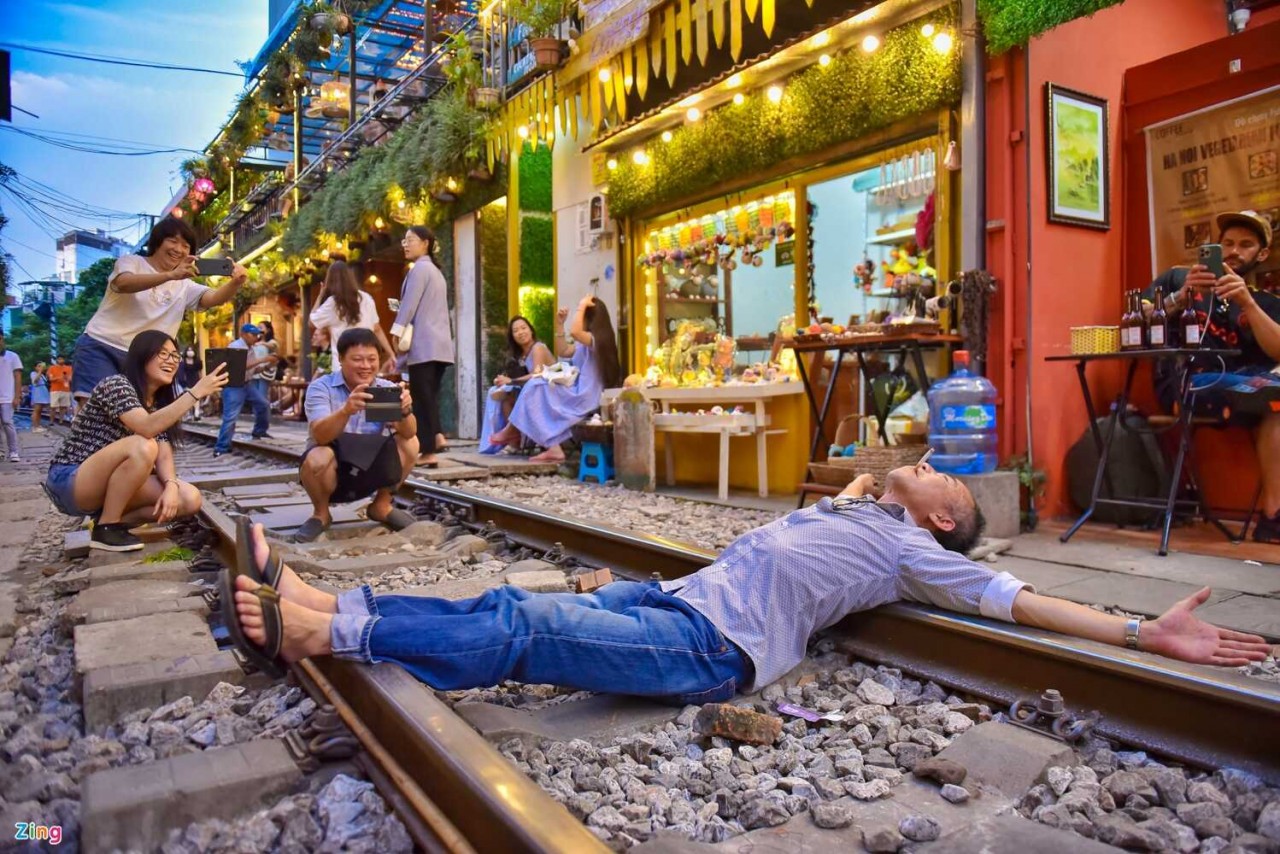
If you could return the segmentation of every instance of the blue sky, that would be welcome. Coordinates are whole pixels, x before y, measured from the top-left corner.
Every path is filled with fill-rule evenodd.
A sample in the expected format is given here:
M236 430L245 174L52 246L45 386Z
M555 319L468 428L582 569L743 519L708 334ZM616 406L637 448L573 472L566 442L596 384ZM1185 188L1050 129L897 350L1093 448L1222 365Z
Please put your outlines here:
M226 76L123 67L12 50L13 104L40 116L39 120L15 111L13 125L26 129L78 133L152 144L158 148L202 149L220 128L244 81ZM268 0L169 0L98 0L92 3L45 0L0 0L0 41L146 61L237 71L235 61L253 58L268 34ZM0 160L21 174L95 207L131 213L158 213L179 186L178 166L190 153L126 157L84 153L53 147L0 127ZM14 256L13 280L47 276L54 270L54 228L42 228L6 198L0 199L10 223L0 237L0 248ZM75 221L75 227L124 229L117 235L131 242L141 236L129 218Z

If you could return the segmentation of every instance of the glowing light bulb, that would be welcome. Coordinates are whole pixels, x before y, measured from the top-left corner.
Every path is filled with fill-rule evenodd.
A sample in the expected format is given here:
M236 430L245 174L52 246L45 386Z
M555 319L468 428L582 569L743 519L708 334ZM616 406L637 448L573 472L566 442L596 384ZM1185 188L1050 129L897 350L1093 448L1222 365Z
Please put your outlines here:
M617 160L613 158L609 158L606 163L606 166L609 171L613 171L617 169L618 164Z
M380 216L375 219L374 225L375 229L381 229L385 227L385 222Z
M646 152L642 149L638 149L633 153L632 158L633 162L638 166L642 166L648 163L648 157Z
M769 87L766 93L766 95L769 101L776 104L781 102L783 95L783 91L781 87L775 85Z
M936 34L933 38L932 42L936 51L942 54L950 52L953 46L953 37L947 32L943 31Z
M517 136L522 139L527 139L529 136L529 129L526 125L522 125L517 128Z
M825 53L819 56L818 63L821 67L825 67L829 65L832 61L831 56Z
M690 107L686 113L686 117L689 122L696 122L700 120L702 113L697 107Z
M378 283L378 277L374 274L370 274L367 279L369 283L374 284Z
M740 91L733 96L733 104L738 106L742 105L745 101L745 96Z
M406 203L403 199L398 201L397 206L397 207L402 210L406 207Z
M611 73L610 69L606 68L601 68L598 73L598 78L600 82L608 82L611 78Z
M662 131L661 138L662 142L667 143L671 142L673 138L673 134L670 130Z
M925 38L929 38L933 36L935 32L935 26L931 23L926 23L921 28L921 33Z
M861 41L861 46L864 52L871 53L875 52L880 47L881 41L879 37L873 34L869 34Z

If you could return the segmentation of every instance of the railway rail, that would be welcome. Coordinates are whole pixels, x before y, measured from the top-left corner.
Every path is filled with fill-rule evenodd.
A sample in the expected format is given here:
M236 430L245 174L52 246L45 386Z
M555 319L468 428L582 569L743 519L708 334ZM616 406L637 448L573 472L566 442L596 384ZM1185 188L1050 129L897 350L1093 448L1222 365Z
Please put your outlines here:
M894 604L848 618L831 632L839 650L1004 706L1055 687L1071 709L1096 714L1095 733L1187 764L1207 768L1235 767L1251 772L1276 785L1280 779L1280 688L1277 684L1041 631L907 604ZM419 844L429 850L496 850L529 851L604 850L594 835L514 767L427 688L394 665L361 666L330 658L296 664L294 672L320 702L333 703L378 769L376 776L395 785L397 801L419 817L408 823ZM587 565L608 566L624 578L679 577L696 571L715 559L712 553L659 537L609 528L442 484L410 479L401 494L409 500L432 499L478 526L492 525L518 544L543 551L558 543L565 553ZM237 441L242 452L291 462L299 455L277 447ZM206 518L227 543L234 532L229 517L207 503Z

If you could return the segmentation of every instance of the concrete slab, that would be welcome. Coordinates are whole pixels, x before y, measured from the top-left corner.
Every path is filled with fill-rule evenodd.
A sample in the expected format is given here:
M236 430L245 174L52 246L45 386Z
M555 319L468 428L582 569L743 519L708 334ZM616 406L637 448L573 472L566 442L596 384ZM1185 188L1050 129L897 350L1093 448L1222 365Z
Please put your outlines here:
M1050 765L1068 766L1076 764L1075 753L1064 743L1010 724L990 721L978 725L960 735L938 754L939 758L953 760L969 771L962 784L972 792L976 786L994 788L1010 798L1018 798L1040 779Z
M8 544L7 536L13 536L9 533L12 529L11 523L23 521L32 521L41 519L52 512L49 500L41 494L41 496L23 499L17 498L10 499L6 494L6 502L0 506L0 542Z
M1114 854L1116 848L1065 830L1056 829L1011 813L988 817L972 823L951 833L946 833L937 841L916 847L912 850L944 852L948 854L1025 854L1030 851L1039 854Z
M312 509L309 503L305 505L283 508L264 513L252 513L251 517L255 523L261 523L269 530L277 531L300 527L312 514ZM332 518L334 523L355 522L361 520L349 506L338 506L331 509Z
M186 655L212 654L218 650L205 620L191 613L171 613L145 616L129 620L77 626L74 631L75 653L77 673L82 674L104 667L151 661L169 660Z
M300 483L297 468L262 468L232 472L226 472L216 475L190 479L191 483L199 488L208 490L239 486L266 484Z
M65 533L63 552L65 560L78 559L87 557L90 551L91 536L89 530L79 529Z
M103 567L114 565L136 563L144 558L173 548L175 544L169 540L145 543L142 549L129 552L117 552L98 549L90 549L84 565L88 568Z
M294 489L292 485L286 482L243 485L236 485L225 487L221 490L225 496L237 499L250 499L285 496L293 493Z
M1020 487L1017 474L1011 471L996 471L982 474L957 476L970 490L987 521L985 535L994 538L1016 538L1020 532Z
M506 574L506 583L535 593L560 593L569 592L566 575L559 569L552 570L516 572Z
M188 695L199 702L221 681L241 685L246 675L231 652L219 651L211 653L105 667L90 671L84 677L82 687L83 710L87 732L99 732L126 714L144 708L153 709Z
M440 469L427 469L420 466L413 470L412 477L428 481L439 481L443 482L468 479L481 479L490 477L490 472L486 469L476 466L458 465L446 466L442 457Z
M137 562L135 556L135 562L121 563L89 567L90 587L113 584L124 581L165 581L186 582L191 580L191 573L185 561L165 561L154 563Z
M157 614L187 612L206 619L211 611L202 598L192 596L176 599L151 601L89 609L83 623L91 625L99 623L112 622Z
M255 498L249 497L235 499L237 507L243 511L255 510L269 510L277 508L304 506L310 506L310 499L304 494L299 494L280 497Z
M1011 555L1038 561L1045 561L1182 582L1199 586L1205 585L1261 595L1280 594L1280 574L1233 559L1175 552L1161 558L1148 550L1128 544L1088 538L1081 534L1064 544L1059 541L1056 532L1039 531L1018 537L1010 551Z
M77 594L64 610L62 616L65 625L74 625L84 622L87 615L92 609L115 608L128 605L170 601L198 595L200 589L186 581L162 580L127 580L109 584L92 585L87 589Z
M1241 595L1217 602L1211 602L1199 608L1196 613L1202 619L1215 624L1262 635L1272 638L1280 638L1280 600L1246 595Z
M610 741L614 737L661 725L675 718L680 710L672 706L638 698L609 695L594 695L581 700L548 706L534 711L511 708L483 702L468 702L455 705L455 711L490 741L497 743L509 737L540 738L567 741L576 738Z
M330 572L361 574L381 574L394 571L402 567L421 568L436 565L448 559L449 555L434 553L430 554L401 552L386 555L322 559L309 555L285 554L285 563L296 571L313 573Z
M280 740L262 740L180 756L143 765L110 769L90 775L83 781L81 802L82 844L89 854L118 850L149 850L161 843L169 830L212 817L227 819L266 805L289 791L301 780L301 772Z
M1006 554L1000 556L998 560L987 565L996 572L1007 571L1018 579L1034 585L1039 593L1048 593L1063 585L1097 576L1104 571L1095 569L1071 566L1020 557L1012 557Z
M530 458L516 455L500 454L491 455L453 450L449 452L448 458L464 465L484 469L491 475L521 475L554 474L558 467L558 463L538 463L530 462Z
M1128 611L1149 615L1158 615L1179 600L1199 590L1202 585L1167 581L1161 579L1114 573L1100 573L1091 577L1058 586L1053 589L1053 595L1082 603L1115 606ZM1234 590L1214 589L1208 604L1238 595Z

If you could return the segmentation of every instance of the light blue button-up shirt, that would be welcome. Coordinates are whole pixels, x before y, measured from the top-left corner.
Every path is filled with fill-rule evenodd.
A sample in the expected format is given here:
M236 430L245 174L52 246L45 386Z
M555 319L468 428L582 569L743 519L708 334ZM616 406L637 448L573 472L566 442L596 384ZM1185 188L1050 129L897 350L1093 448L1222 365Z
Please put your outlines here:
M898 504L877 504L870 499L827 498L736 538L713 564L686 578L664 582L661 587L691 604L749 656L756 670L751 692L777 679L802 661L811 635L852 613L901 600L929 603L960 612L1013 622L1012 605L1017 592L1028 586L1007 573L997 573L957 553L946 550Z
M340 369L313 380L308 386L303 411L309 424L331 415L342 407L351 394ZM392 422L371 422L366 419L366 411L362 410L349 417L343 432L375 435L393 431L396 425ZM379 377L371 383L371 387L397 387L395 383ZM308 435L307 448L313 447L316 442Z

